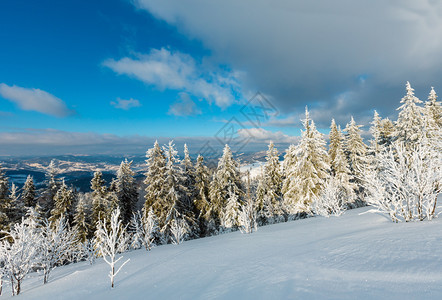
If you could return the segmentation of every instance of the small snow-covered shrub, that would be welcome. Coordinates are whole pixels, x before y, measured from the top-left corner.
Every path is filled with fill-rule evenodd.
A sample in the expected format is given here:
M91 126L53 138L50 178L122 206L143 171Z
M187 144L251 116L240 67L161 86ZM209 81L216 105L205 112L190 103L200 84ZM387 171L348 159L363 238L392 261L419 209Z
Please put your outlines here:
M327 217L331 216L329 215L339 216L343 214L346 208L345 203L345 199L346 193L344 188L340 183L338 179L332 177L327 179L323 188L319 196L315 198L312 204L312 210L315 214Z
M393 222L405 221L431 219L435 216L437 201L437 196L441 193L442 187L442 166L441 153L434 147L425 142L412 146L412 150L407 150L404 143L396 142L388 149L382 152L378 156L378 165L376 170L367 171L365 176L367 196L366 200L368 204L374 206L378 211L389 214Z

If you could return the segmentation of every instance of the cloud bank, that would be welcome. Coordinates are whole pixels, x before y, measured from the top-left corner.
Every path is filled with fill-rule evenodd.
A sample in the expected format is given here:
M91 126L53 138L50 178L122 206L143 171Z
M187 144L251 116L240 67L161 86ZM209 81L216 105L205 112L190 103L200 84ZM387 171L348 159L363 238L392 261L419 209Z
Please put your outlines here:
M206 153L205 149L208 144L215 154L221 155L224 144L219 142L215 137L152 137L135 135L129 136L119 136L112 134L106 134L91 132L73 132L51 129L22 129L9 132L0 132L0 156L32 156L70 154L81 154L90 155L94 154L113 155L144 155L147 149L151 148L156 140L161 144L167 144L169 140L173 140L181 154L185 143L187 144L192 155ZM289 137L280 132L273 133L262 129L252 128L250 133L243 130L238 130L238 138L244 137L248 138L252 136L248 145L242 149L242 152L252 152L266 150L268 142L271 140L283 150L291 143L296 143L299 137Z
M436 90L442 91L442 39L438 38L442 35L442 1L380 0L362 1L338 0L334 1L282 0L273 1L255 0L237 1L233 0L217 1L192 0L188 1L172 0L157 1L151 0L136 0L135 5L177 28L179 32L186 35L191 39L198 39L213 53L212 60L230 65L235 69L243 70L247 76L242 82L250 89L258 90L273 96L276 105L284 112L302 112L307 103L312 112L321 110L319 123L327 126L333 116L341 123L348 122L350 112L358 119L376 109L384 116L389 116L399 104L401 98L405 92L404 85L407 80L411 82L419 97L425 98L431 86L435 86Z

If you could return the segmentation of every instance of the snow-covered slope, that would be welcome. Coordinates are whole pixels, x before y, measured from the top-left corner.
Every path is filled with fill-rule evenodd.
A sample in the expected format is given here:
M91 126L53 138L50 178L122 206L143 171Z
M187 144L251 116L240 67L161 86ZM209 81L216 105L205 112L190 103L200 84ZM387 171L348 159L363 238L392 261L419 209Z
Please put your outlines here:
M257 232L247 236L237 232L204 239L189 241L177 246L171 245L158 247L149 252L140 249L123 255L131 260L116 278L116 286L112 291L107 276L108 266L100 259L92 267L85 262L56 269L51 275L50 282L43 287L42 279L34 274L25 280L21 294L17 299L230 299L442 299L442 219L424 222L394 224L385 217L368 213L360 215L369 209L365 208L351 211L338 218L314 218L263 227ZM9 298L9 287L5 287L3 298Z

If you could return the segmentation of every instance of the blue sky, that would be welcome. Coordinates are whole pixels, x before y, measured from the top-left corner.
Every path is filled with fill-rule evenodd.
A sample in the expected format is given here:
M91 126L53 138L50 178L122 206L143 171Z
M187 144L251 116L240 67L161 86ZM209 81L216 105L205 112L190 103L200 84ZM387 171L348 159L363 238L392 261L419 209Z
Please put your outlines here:
M1 101L1 111L12 113L9 117L2 118L1 125L3 129L14 128L52 128L69 131L92 131L100 133L155 135L202 135L211 134L210 128L194 128L198 122L210 120L219 114L217 107L203 107L208 114L195 118L181 118L167 114L170 106L179 96L178 91L158 88L130 78L124 75L120 76L102 64L108 59L125 57L134 53L145 53L153 49L179 49L185 53L192 53L196 60L207 51L197 42L185 38L164 22L156 20L146 12L138 10L129 2L117 0L113 1L20 1L3 2L0 14L2 45L0 55L0 81L10 86L15 85L25 88L36 88L47 92L63 100L69 109L75 110L72 116L64 117L50 116L34 111L22 111L15 103ZM116 108L109 103L118 99L137 99L141 106L126 110Z
M155 138L189 139L203 137L212 138L234 116L243 127L235 127L236 133L243 137L246 130L264 144L271 140L285 144L296 141L304 108L308 104L312 116L325 134L333 116L343 127L353 114L358 123L368 125L375 108L385 117L393 116L403 94L405 81L410 80L421 99L425 100L430 87L441 88L441 44L433 37L442 35L442 10L440 4L404 2L387 4L376 0L368 8L362 3L349 3L339 0L331 8L326 0L313 5L306 1L276 1L274 6L265 1L187 1L114 0L104 1L59 1L3 0L0 5L0 155L86 152L138 152ZM273 114L260 124L252 124L240 110L259 90L274 109ZM137 147L111 150L112 143L137 145Z

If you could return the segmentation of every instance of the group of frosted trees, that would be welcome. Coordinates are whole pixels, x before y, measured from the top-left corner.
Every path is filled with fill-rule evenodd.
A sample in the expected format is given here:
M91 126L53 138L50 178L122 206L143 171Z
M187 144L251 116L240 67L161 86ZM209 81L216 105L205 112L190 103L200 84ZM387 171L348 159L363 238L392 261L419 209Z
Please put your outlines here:
M48 168L44 189L36 190L32 177L28 178L23 188L19 191L14 184L10 186L4 172L0 168L0 227L3 237L1 247L12 256L16 244L25 243L34 236L39 241L32 244L41 245L35 253L59 253L46 245L65 233L69 250L61 250L60 255L50 259L37 258L38 264L31 267L27 262L22 262L28 269L14 274L5 255L0 258L0 279L9 278L17 294L24 273L32 268L42 268L45 283L53 266L73 261L73 257L92 260L101 255L111 267L110 277L112 283L121 266L117 269L118 254L130 248L150 250L155 245L171 243L179 244L185 240L236 230L251 234L259 226L315 215L341 215L345 210L368 204L389 215L393 221L430 220L435 216L437 196L442 190L441 145L442 108L433 88L423 106L407 82L406 93L402 100L397 120L382 119L375 111L370 132L372 136L367 145L361 136L361 128L352 117L343 130L332 119L327 149L326 136L319 133L306 108L300 142L287 148L283 161L274 145L270 143L259 175L251 180L249 173L240 173L239 164L227 144L215 170L208 169L201 154L193 162L185 145L183 158L180 158L173 142L161 147L157 142L147 152L145 179L141 184L136 182L131 162L126 160L122 162L114 180L107 185L101 172L95 172L91 181L91 193L81 194L57 177L54 162ZM19 237L26 230L27 238ZM30 251L21 246L20 251Z

